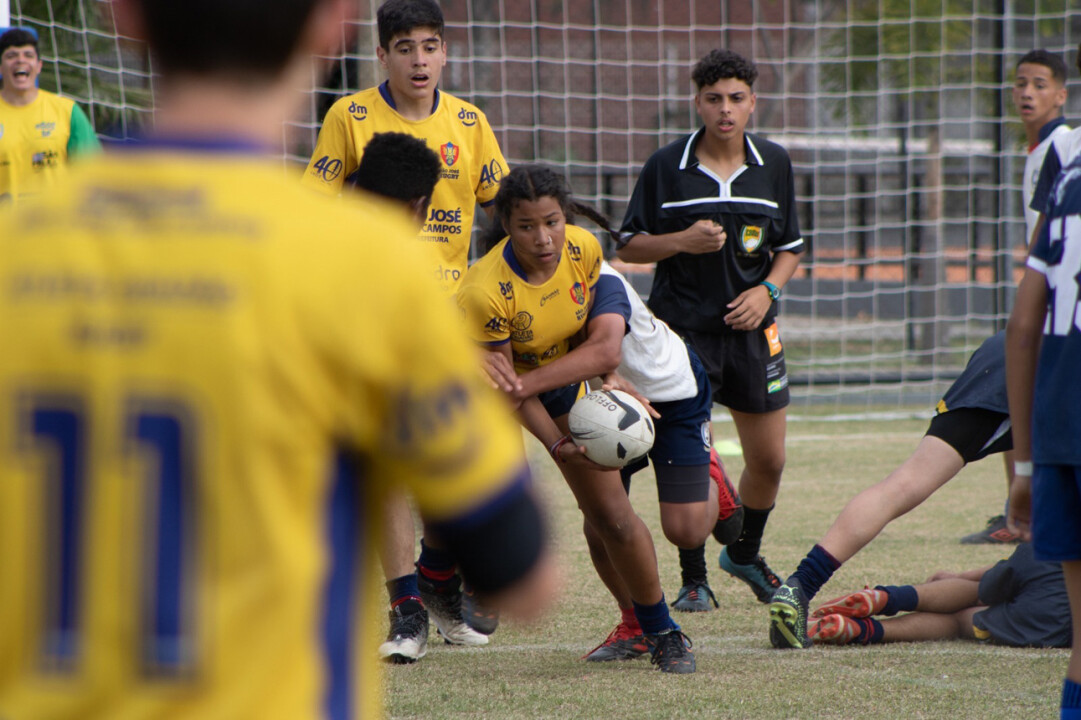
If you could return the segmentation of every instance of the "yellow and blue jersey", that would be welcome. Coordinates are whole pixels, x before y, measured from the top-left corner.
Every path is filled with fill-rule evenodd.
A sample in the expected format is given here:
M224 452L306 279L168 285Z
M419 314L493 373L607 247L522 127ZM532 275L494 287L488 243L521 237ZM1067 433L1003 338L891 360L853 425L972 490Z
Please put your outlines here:
M348 177L356 171L365 147L375 133L402 132L421 139L442 158L442 175L434 191L428 215L418 236L421 241L432 244L439 256L434 273L449 295L456 290L466 269L476 203L487 206L494 198L507 165L485 115L478 108L449 94L437 91L431 116L417 122L399 115L385 81L380 85L340 99L329 110L321 128L315 149L302 180L303 184L328 195L338 195Z
M481 381L476 355L435 283L415 277L421 251L401 214L369 202L337 203L299 189L274 163L220 146L178 149L148 146L91 159L72 169L67 183L0 218L0 539L0 717L7 719L104 717L295 718L379 716L383 694L376 657L378 617L360 608L374 608L367 542L377 531L376 501L386 486L406 488L427 518L450 523L472 517L526 481L519 431L498 397Z
M566 237L560 261L553 276L540 285L529 284L507 237L469 268L458 294L458 302L463 312L469 337L480 344L497 345L510 342L515 367L520 373L544 365L568 353L572 337L585 325L593 289L600 276L603 255L600 244L590 232L577 226L566 225Z
M25 106L10 105L0 97L0 205L15 201L22 197L46 191L55 185L65 173L69 158L82 153L100 150L100 144L85 114L74 101L40 89L36 98Z

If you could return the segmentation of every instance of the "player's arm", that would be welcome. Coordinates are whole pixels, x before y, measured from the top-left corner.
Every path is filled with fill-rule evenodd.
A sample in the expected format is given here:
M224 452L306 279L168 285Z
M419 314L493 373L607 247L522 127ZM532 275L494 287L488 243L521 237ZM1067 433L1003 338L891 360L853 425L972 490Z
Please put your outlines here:
M621 315L614 313L604 313L590 319L587 324L587 335L585 340L566 355L539 368L520 375L521 388L513 393L514 398L519 400L574 383L602 376L618 368L621 358L621 344L627 328L626 321Z
M1007 388L1015 462L1015 476L1010 490L1008 525L1027 539L1029 532L1031 493L1031 470L1027 474L1016 472L1018 467L1031 462L1031 427L1036 370L1046 313L1047 293L1045 276L1039 271L1028 266L1018 289L1014 308L1007 325L1006 340Z
M96 153L101 151L101 144L86 114L77 103L73 103L72 111L70 119L70 134L66 149L69 160L84 155Z
M766 285L760 284L741 292L727 307L731 310L724 317L724 322L735 330L753 330L759 327L768 311L774 301ZM765 280L779 289L784 287L791 278L799 264L802 254L802 250L798 252L783 251L775 253L772 260L771 269Z
M726 233L721 225L710 219L700 219L688 228L678 232L654 235L642 233L627 236L617 250L617 255L621 260L631 263L647 263L659 261L679 253L701 254L719 251L726 243Z

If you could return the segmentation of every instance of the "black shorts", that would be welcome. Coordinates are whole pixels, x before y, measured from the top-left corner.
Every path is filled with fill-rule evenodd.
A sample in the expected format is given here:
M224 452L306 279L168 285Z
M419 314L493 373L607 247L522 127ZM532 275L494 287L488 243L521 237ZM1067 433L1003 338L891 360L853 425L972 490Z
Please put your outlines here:
M956 450L966 464L980 459L988 455L1013 449L1009 415L981 408L957 408L937 415L931 420L926 435L939 438Z
M678 331L701 358L710 379L715 402L738 412L753 413L765 413L788 407L790 400L786 365L777 325L775 320L765 328L749 332L717 333L704 333L682 330Z

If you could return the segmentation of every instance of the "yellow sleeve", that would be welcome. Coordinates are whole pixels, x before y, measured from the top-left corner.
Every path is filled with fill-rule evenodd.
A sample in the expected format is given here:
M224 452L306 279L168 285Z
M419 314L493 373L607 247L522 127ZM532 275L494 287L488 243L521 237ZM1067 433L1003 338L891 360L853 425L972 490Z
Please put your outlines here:
M359 163L354 141L350 131L349 116L347 109L348 98L343 98L334 103L327 113L319 133L316 145L309 163L302 178L302 184L330 196L337 196L341 192L345 179L355 171Z
M457 300L462 313L466 336L476 343L487 344L507 342L510 337L510 327L507 309L480 286L468 282L470 272L466 275L467 280L459 290Z
M480 142L479 161L481 165L478 185L474 190L478 202L483 205L491 202L495 197L501 180L508 171L506 161L499 147L498 142L485 116L478 112L480 119Z

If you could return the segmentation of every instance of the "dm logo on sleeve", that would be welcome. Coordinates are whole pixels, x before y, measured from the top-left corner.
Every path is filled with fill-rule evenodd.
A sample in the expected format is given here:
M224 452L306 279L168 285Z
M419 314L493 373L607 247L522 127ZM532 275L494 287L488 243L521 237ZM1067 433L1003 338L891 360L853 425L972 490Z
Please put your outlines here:
M752 253L758 249L761 245L763 240L763 228L756 226L743 226L740 233L740 243L743 250L748 253Z
M473 127L477 122L478 118L476 112L470 111L463 107L458 114L458 118L465 127Z
M440 146L440 153L445 164L449 167L453 166L459 157L459 147L449 141L445 144Z

